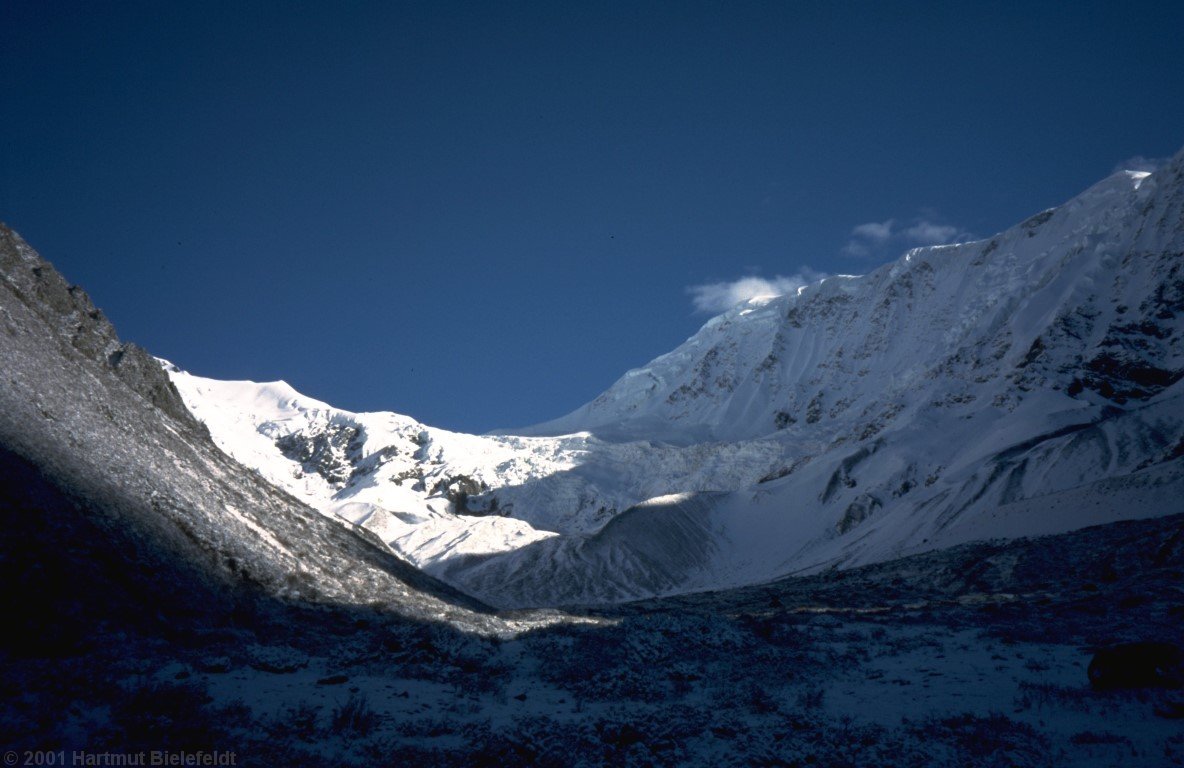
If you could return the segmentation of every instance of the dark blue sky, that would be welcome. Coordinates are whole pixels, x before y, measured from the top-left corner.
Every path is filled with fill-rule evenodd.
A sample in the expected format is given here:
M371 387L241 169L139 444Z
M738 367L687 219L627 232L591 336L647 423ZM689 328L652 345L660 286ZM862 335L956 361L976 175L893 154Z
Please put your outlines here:
M395 409L435 425L475 432L554 418L595 396L626 370L674 347L702 324L688 288L754 276L867 271L915 243L993 232L1078 193L1130 156L1163 157L1184 145L1184 3L458 3L97 3L0 0L0 217L92 295L126 337L198 374L222 378L283 379L344 409ZM708 306L718 303L711 290L696 295Z

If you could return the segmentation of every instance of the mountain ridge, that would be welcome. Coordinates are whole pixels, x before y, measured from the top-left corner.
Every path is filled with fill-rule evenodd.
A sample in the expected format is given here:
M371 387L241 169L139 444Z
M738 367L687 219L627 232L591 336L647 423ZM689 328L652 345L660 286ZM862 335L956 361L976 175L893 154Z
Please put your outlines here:
M954 285L951 291L978 295L983 306L943 324L948 336L923 340L950 358L962 351L949 343L961 331L982 331L984 316L1002 299L1015 294L1021 274L998 265L1002 256L1017 262L1034 262L1050 240L1061 246L1072 239L1086 239L1104 231L1139 202L1139 191L1151 173L1119 171L1063 205L1046 210L993 237L967 243L917 248L864 276L835 276L772 300L737 307L710 320L681 346L626 374L599 397L561 418L515 431L529 436L589 430L612 439L634 419L643 422L632 434L641 435L658 423L688 421L714 437L751 437L775 430L777 411L749 416L734 405L711 422L694 412L698 400L754 381L775 391L754 399L764 408L806 406L818 392L789 392L790 401L780 405L775 394L779 381L789 382L810 364L835 367L850 376L867 376L869 367L853 364L861 360L874 363L875 347L896 324L879 319L880 327L857 328L850 307L864 287L878 300L860 309L866 317L904 302L920 301L924 292L933 290L934 273L952 253L963 254L966 267L979 267L980 286ZM795 329L800 329L810 314L818 327L844 331L844 338L820 361L813 350L791 349ZM742 352L728 357L728 350L712 342L713 334L734 342L732 326L743 327L742 334L756 336ZM1005 353L1012 363L1039 351L1030 349L1039 332L1009 340ZM897 361L888 382L896 388L909 385L908 373ZM1161 178L1180 173L1180 156L1157 175ZM859 332L862 348L847 349L852 332ZM1083 218L1094 231L1064 231L1065 227L1079 226ZM820 420L826 419L828 403L819 399ZM738 390L731 399L740 400L751 388ZM650 406L648 413L635 415L644 402ZM1056 301L1032 309L1056 309ZM1066 265L1045 265L1046 273ZM797 368L776 365L780 358ZM1030 317L1024 325L1042 325ZM1012 284L999 284L998 279L1012 280Z

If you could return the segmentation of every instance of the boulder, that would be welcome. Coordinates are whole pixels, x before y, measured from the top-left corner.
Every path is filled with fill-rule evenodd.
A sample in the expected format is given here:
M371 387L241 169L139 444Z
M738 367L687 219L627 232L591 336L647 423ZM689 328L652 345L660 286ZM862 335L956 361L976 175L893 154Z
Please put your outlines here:
M1184 688L1184 649L1174 643L1162 642L1130 642L1111 646L1097 650L1088 668L1088 675L1091 686L1097 690L1107 690L1145 688Z

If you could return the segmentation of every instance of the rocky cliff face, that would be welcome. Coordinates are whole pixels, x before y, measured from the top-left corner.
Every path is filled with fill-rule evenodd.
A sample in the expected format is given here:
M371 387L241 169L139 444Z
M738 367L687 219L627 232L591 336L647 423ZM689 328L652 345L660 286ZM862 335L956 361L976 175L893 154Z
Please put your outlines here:
M177 421L200 432L204 429L190 414L167 375L146 351L134 344L120 342L114 328L81 287L69 284L52 266L38 255L12 230L0 224L0 271L11 299L18 301L44 323L58 343L71 348L92 362L109 367L139 395ZM0 307L6 330L12 337L16 332L15 319L8 308Z

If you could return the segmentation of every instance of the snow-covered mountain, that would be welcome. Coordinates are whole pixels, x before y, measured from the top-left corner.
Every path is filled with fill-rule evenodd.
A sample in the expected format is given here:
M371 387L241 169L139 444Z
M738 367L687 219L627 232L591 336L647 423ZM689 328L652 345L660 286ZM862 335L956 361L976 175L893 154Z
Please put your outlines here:
M1097 523L1180 512L1184 495L1184 159L1184 152L1156 174L1118 172L1071 200L983 241L916 249L864 277L832 277L780 298L750 302L713 319L679 348L626 375L597 399L560 419L505 435L471 436L434 429L392 413L352 414L302 396L284 383L216 382L168 368L186 404L226 452L321 511L367 528L411 562L486 601L503 606L592 603L760 582L789 574L877 561L975 539L1062 532Z
M587 433L550 437L477 436L436 429L391 412L353 414L301 395L285 383L224 382L196 377L167 364L172 379L194 415L208 426L219 445L238 461L259 471L265 478L326 513L368 528L415 564L427 568L464 556L508 552L551 538L590 536L626 509L644 501L673 494L753 486L784 463L784 448L774 439L678 446L647 441L607 442Z
M1051 754L1080 765L1156 765L1179 758L1179 697L1147 686L1169 683L1178 644L1184 514L1029 540L970 544L875 565L736 589L604 608L591 615L542 611L495 612L403 562L380 540L333 513L358 514L374 532L383 519L417 535L431 569L510 604L619 597L764 577L811 535L793 508L815 467L835 463L829 447L787 476L754 483L749 472L799 463L786 428L763 438L665 444L590 436L474 437L433 430L393 414L348 414L300 396L285 386L211 382L171 371L223 444L260 467L254 472L216 448L156 359L124 342L80 288L70 285L13 233L0 224L0 571L5 631L0 640L0 725L12 750L155 750L209 754L229 744L261 764L372 765L376 756L432 765L507 763L751 765L755 762L809 762L822 753L859 764L1047 764ZM1101 505L1143 497L1142 515L1162 512L1178 489L1179 456L1124 475L1120 467L1155 460L1162 452L1179 417L1167 390L1139 396L1096 414L1102 436L1119 452L1112 479L1037 498L1046 512L1058 504L1073 515L1008 517L968 508L969 535L1002 531L1009 521L1060 527L1119 516ZM922 421L913 433L897 424L870 438L838 442L840 452L879 444L821 494L841 497L849 481L874 483L862 467L923 450L909 436L953 447ZM842 547L903 509L892 502L822 538ZM595 499L627 501L676 486L716 489L676 494L601 513ZM1030 465L1078 467L1070 446L1029 457ZM1087 432L1021 442L991 459L1002 466L1038 446ZM319 504L321 514L264 480L263 473ZM543 530L513 516L528 513L564 532ZM1137 652L1148 667L1111 663ZM813 505L822 526L834 510ZM885 526L880 544L901 532Z

